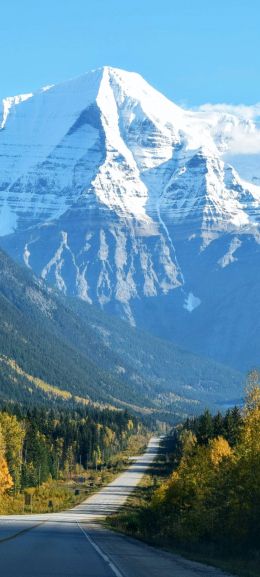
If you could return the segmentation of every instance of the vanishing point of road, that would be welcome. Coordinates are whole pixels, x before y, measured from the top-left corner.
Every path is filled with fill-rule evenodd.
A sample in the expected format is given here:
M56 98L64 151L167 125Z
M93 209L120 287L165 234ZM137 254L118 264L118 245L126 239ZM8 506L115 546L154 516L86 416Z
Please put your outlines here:
M73 509L61 513L14 516L0 516L0 577L199 577L224 577L224 573L218 569L187 560L177 555L165 552L123 535L105 529L98 521L118 510L125 502L155 458L159 449L159 438L152 438L145 453L135 459L129 468L106 487Z

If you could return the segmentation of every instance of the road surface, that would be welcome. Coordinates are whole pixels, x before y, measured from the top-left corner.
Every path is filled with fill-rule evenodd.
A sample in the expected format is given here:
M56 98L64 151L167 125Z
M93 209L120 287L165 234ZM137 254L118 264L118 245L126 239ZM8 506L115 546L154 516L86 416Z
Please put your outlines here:
M128 470L102 490L71 510L62 513L16 516L0 516L0 577L199 577L224 577L224 573L217 569L186 560L178 556L158 550L128 537L106 530L97 522L123 505L129 494L141 480L142 476L157 455L159 446L159 439L152 438L144 455L136 458Z

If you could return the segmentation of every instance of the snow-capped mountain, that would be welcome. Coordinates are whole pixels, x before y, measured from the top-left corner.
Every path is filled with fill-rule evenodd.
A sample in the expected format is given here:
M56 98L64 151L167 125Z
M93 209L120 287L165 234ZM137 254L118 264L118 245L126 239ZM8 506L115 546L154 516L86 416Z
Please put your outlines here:
M253 121L223 110L204 109L189 111L175 105L154 89L140 75L105 67L59 85L46 87L36 93L4 99L0 135L0 225L2 246L41 276L64 292L95 303L159 334L178 340L181 344L239 366L244 345L242 337L234 343L235 320L242 310L244 327L251 324L247 298L234 306L233 298L225 310L225 299L234 291L238 296L245 280L254 271L253 286L254 290L258 281L260 194L257 177L246 182L227 161L229 155L234 156L234 140L237 133L251 134L254 126ZM230 316L227 327L220 330L218 308ZM251 346L249 356L244 352L244 367L256 359Z

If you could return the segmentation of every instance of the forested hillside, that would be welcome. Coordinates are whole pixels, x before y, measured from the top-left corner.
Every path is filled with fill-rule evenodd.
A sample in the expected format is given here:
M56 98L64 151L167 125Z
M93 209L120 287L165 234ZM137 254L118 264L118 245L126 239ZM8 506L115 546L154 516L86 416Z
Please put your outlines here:
M170 413L178 419L184 415L198 413L206 404L214 408L241 396L242 375L210 360L204 359L131 328L124 321L107 316L86 303L60 296L34 277L28 269L21 268L6 255L0 251L0 394L2 399L16 400L28 403L56 401L61 397L68 402L74 402L76 397L81 397L80 402L96 401L119 406L128 406L135 410L147 409L156 413ZM56 389L60 389L64 392L60 395Z

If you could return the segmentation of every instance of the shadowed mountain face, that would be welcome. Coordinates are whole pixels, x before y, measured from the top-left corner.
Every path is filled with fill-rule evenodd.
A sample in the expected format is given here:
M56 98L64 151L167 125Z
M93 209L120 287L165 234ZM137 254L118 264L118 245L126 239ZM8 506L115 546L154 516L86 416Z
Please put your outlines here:
M159 337L175 340L182 346L245 370L258 363L260 334L259 315L259 241L260 187L241 179L237 171L224 161L229 149L230 126L241 126L242 121L231 114L186 111L169 101L147 84L139 75L106 67L59 85L46 88L36 93L5 99L0 135L0 217L1 245L16 259L22 261L41 277L67 295L77 296L127 320L130 324L150 330ZM245 122L244 131L252 129Z
M172 343L162 341L131 327L124 321L110 317L84 301L64 297L46 286L44 282L34 277L31 272L13 262L7 255L0 251L0 400L31 402L63 402L68 403L94 401L155 415L168 419L198 412L206 405L216 408L235 400L240 396L243 378L241 374L209 360L201 358L177 347Z

